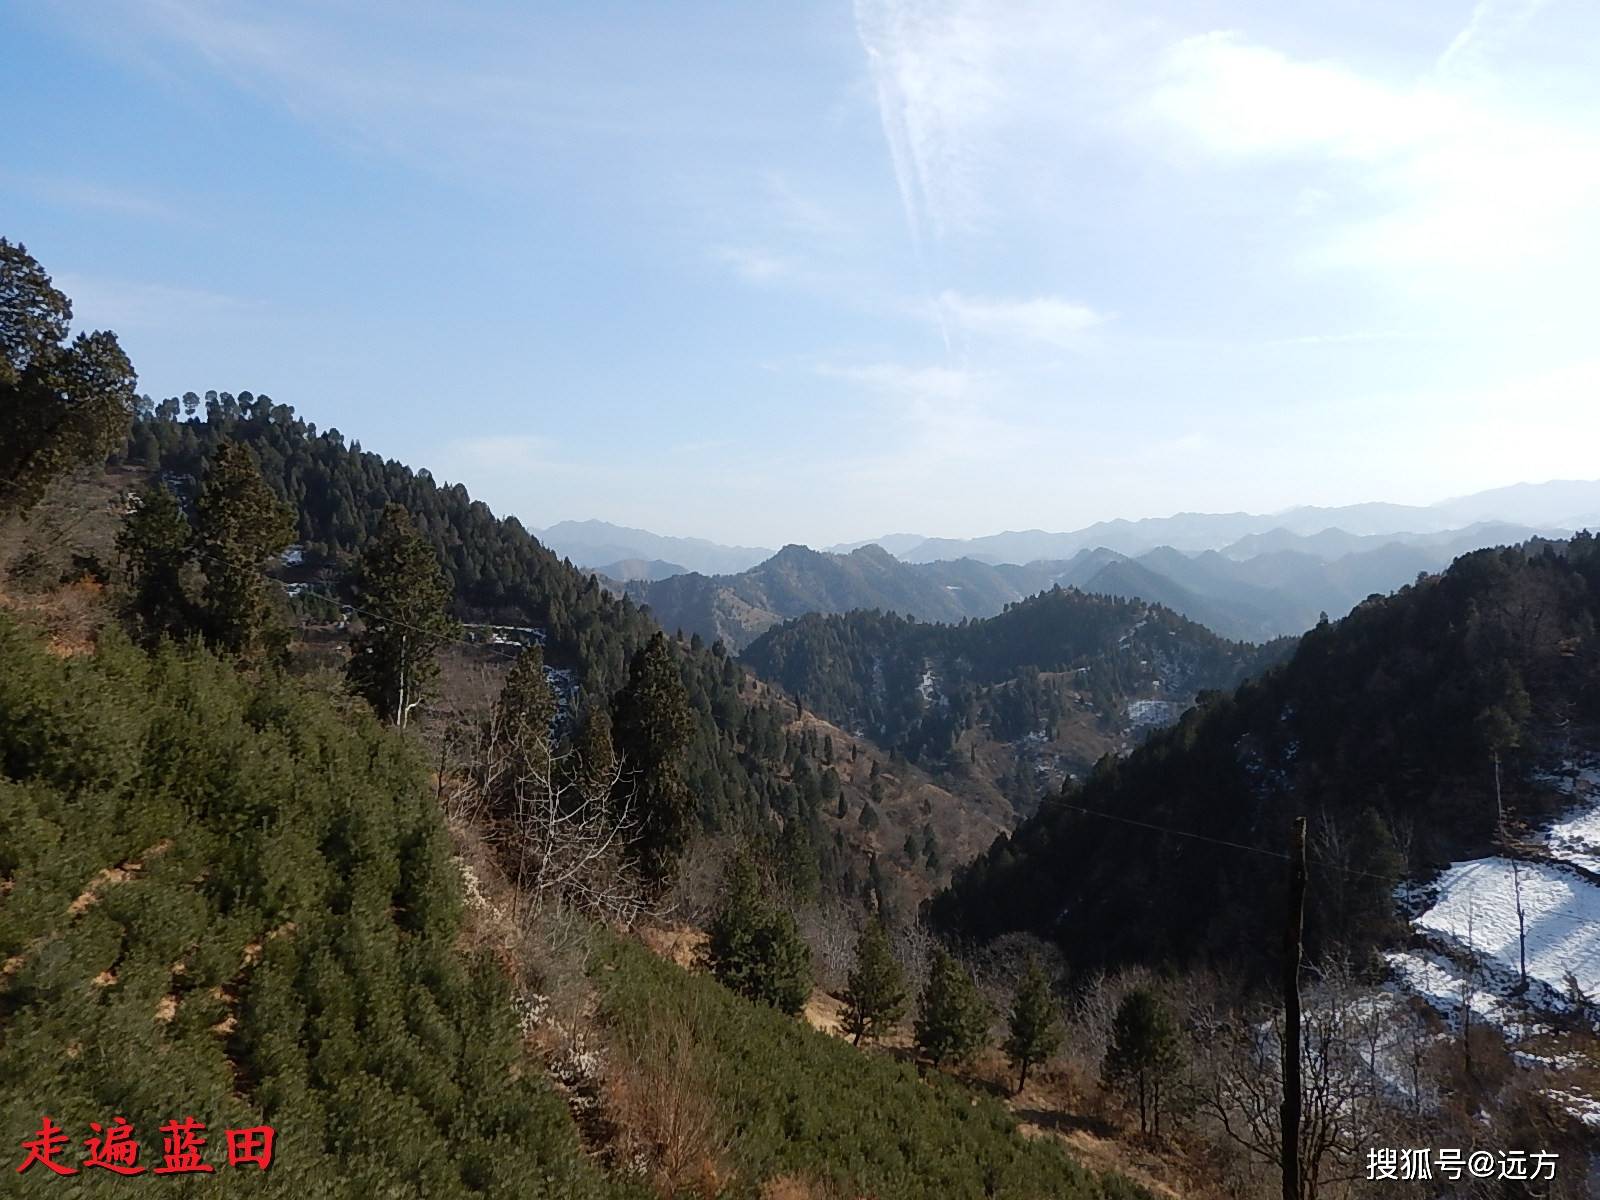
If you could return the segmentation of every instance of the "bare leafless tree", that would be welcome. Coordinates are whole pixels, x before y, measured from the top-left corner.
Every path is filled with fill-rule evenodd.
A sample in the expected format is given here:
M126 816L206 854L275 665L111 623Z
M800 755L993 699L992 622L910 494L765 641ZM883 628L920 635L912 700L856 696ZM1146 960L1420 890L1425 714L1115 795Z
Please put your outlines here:
M575 749L552 750L544 731L512 728L493 704L476 720L457 721L441 748L439 794L448 815L481 828L512 885L512 921L545 917L551 929L565 926L558 918L572 912L628 924L643 914L647 894L631 864L627 849L639 831L630 772L623 759L591 764Z
M1342 972L1325 972L1323 981L1306 996L1302 1022L1302 1107L1298 1152L1303 1200L1315 1200L1324 1191L1364 1176L1364 1153L1389 1121L1377 1065L1399 1031ZM1211 1022L1195 1022L1196 1061L1191 1084L1191 1102L1200 1116L1259 1163L1269 1167L1281 1161L1280 1103L1282 1098L1281 1012L1245 1017L1224 1014Z
M805 907L797 916L800 933L812 951L817 983L827 990L835 991L843 987L855 961L856 946L865 914L838 898L825 898Z

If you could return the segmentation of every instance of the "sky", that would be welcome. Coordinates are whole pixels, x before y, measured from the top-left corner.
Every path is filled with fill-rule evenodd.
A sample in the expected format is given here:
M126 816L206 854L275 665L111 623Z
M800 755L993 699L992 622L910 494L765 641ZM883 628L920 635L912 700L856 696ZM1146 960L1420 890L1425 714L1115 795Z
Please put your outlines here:
M117 331L151 396L248 389L472 492L535 528L583 517L748 545L825 544L900 532L956 537L1193 511L1257 511L1378 499L1419 504L1514 482L1595 477L1600 428L1600 71L1600 6L1569 0L1230 2L866 0L799 5L270 0L24 0L0 8L0 235L26 244L74 301L79 325Z

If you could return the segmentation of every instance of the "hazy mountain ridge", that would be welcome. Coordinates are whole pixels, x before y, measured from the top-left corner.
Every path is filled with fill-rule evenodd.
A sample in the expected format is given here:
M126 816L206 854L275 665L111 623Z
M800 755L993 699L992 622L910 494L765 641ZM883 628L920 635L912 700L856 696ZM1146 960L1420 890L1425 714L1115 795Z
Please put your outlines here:
M1221 550L1244 539L1282 533L1303 538L1374 537L1411 540L1451 533L1480 524L1504 524L1567 532L1587 526L1600 511L1600 481L1557 481L1534 484L1520 484L1421 506L1374 502L1335 507L1301 506L1275 514L1228 513L1224 514L1182 513L1167 517L1102 521L1077 530L1053 533L1042 530L1010 531L969 539L930 538L899 553L905 561L920 562L967 556L994 563L1020 563L1068 557L1084 549L1102 546L1133 556L1164 545L1185 551Z
M766 548L723 545L706 539L667 536L597 520L560 522L545 529L530 531L548 548L583 568L600 571L608 565L630 560L659 561L682 565L684 570L712 573L743 571L771 557L773 551Z
M826 546L821 552L842 556L875 544L906 563L924 563L972 558L992 565L1068 560L1082 551L1103 547L1134 557L1165 546L1191 553L1216 550L1238 559L1275 549L1298 549L1325 559L1373 548L1384 540L1424 544L1482 527L1505 526L1559 536L1600 524L1600 481L1558 480L1514 485L1420 506L1373 502L1334 507L1301 506L1275 514L1185 512L1158 518L1107 520L1062 533L1035 529L960 539L901 533ZM566 521L533 533L545 544L583 568L608 574L607 565L626 560L664 560L707 575L735 574L760 564L775 552L761 548L723 545L705 539L669 537L596 520ZM1519 539L1488 537L1479 546Z
M1103 546L1081 550L1067 559L991 564L970 557L922 563L903 562L874 544L840 555L792 545L748 571L725 575L687 574L655 579L639 576L613 584L646 605L666 629L681 629L741 650L768 629L805 614L875 609L942 623L995 616L1010 604L1057 586L1160 604L1229 638L1260 642L1305 631L1324 613L1338 617L1373 594L1386 594L1424 574L1442 569L1459 554L1493 545L1518 544L1556 532L1503 524L1480 524L1465 530L1392 538L1327 531L1307 536L1279 530L1222 549L1189 553L1164 545L1134 556Z

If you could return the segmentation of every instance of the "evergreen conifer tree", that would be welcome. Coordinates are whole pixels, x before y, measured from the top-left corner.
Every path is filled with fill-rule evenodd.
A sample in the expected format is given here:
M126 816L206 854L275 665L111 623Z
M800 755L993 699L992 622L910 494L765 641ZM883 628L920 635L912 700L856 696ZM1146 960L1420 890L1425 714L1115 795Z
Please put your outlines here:
M0 238L0 481L0 514L25 511L36 504L52 481L74 466L100 464L123 443L138 405L135 371L112 332L79 333L69 344L72 304L24 247Z
M129 614L146 640L152 642L164 635L178 638L189 631L193 615L184 588L182 572L191 559L193 531L171 491L158 485L141 493L118 534L116 544L129 576Z
M919 1012L914 1024L915 1045L938 1067L947 1061L961 1063L969 1060L987 1041L991 1015L988 1005L961 964L944 949L935 952L928 980L919 998Z
M799 934L793 916L765 901L753 864L742 855L734 860L724 881L722 897L708 931L707 960L717 980L744 997L767 1004L792 1017L800 1012L811 990L810 950Z
M197 504L197 537L206 584L204 591L205 617L212 640L227 652L248 658L263 650L272 616L271 583L262 573L265 563L288 547L294 536L294 515L269 490L250 451L238 442L224 441L213 458Z
M451 593L433 548L418 532L408 512L396 502L385 507L377 530L363 551L356 580L357 607L362 610L363 629L351 640L351 656L345 672L352 688L370 703L382 719L404 728L413 709L425 699L438 671L436 653L460 628L448 611Z
M496 701L493 729L496 756L502 760L503 776L510 785L533 779L548 779L551 766L551 732L557 709L556 698L546 675L542 650L536 643L523 649L509 671Z
M687 844L695 815L684 766L694 729L688 697L672 648L659 631L636 653L630 665L628 683L616 697L613 738L628 770L625 785L631 787L641 828L636 845L642 871L651 881L664 882Z
M590 797L603 795L612 782L616 764L610 716L603 706L593 705L585 710L572 744L571 775L581 797Z
M1123 998L1114 1017L1112 1039L1102 1066L1102 1075L1108 1084L1134 1084L1139 1109L1141 1133L1148 1132L1152 1126L1159 1135L1162 1085L1176 1068L1179 1056L1177 1030L1171 1015L1159 998L1149 988L1135 988Z
M887 930L880 919L875 919L868 924L857 943L854 965L848 976L844 1025L858 1046L864 1038L876 1038L895 1024L904 1014L906 999L904 973L893 955Z
M1030 1066L1048 1059L1060 1045L1062 1036L1059 1007L1051 993L1049 981L1035 959L1030 956L1013 1001L1008 1023L1009 1036L1003 1046L1011 1063L1019 1072L1017 1092L1023 1091Z

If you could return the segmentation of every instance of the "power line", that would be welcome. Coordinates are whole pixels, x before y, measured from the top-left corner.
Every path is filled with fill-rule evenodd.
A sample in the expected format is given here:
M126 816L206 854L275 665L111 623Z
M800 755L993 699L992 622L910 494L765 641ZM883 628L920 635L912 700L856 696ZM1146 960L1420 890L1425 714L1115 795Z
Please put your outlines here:
M1204 835L1076 805L1064 800L1057 799L1047 802L1059 807L1156 832L1256 854L1287 862L1292 860L1287 853ZM1388 877L1344 867L1326 860L1310 859L1311 863L1360 877L1389 881Z
M1292 861L1287 853L1213 837L1088 808L1058 799L1048 803L1087 815L1121 823L1155 832L1264 856L1287 862ZM1308 863L1356 877L1372 879L1392 885L1399 881L1389 877L1345 867L1324 859L1309 858ZM1537 916L1537 920L1559 920L1592 927L1597 924L1591 919L1559 912L1547 912ZM1535 859L1535 865L1545 865L1560 868L1560 859L1542 863ZM1481 860L1462 860L1468 862Z

